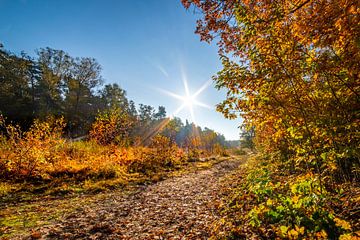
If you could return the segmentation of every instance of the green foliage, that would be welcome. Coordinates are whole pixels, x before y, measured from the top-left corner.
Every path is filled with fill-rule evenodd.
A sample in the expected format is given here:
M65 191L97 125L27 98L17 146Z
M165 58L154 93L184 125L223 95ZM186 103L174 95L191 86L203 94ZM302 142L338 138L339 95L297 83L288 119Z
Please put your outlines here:
M171 141L179 146L191 149L198 148L209 153L219 152L218 142L222 148L227 145L224 136L206 128L203 130L194 124L183 124L179 118L172 119L166 118L166 108L160 105L157 110L150 105L140 104L137 110L135 103L127 98L126 91L117 84L107 84L101 88L103 80L101 74L101 66L95 59L87 57L80 58L74 57L63 51L50 48L42 48L37 51L37 56L33 59L25 54L18 56L0 48L0 55L0 113L7 117L9 121L26 131L36 118L45 121L48 115L63 117L66 124L64 131L69 138L82 139L88 136L100 144L116 144L124 146L147 146L152 143L152 138L158 134L169 137Z
M350 236L354 234L357 219L349 218L349 213L352 209L344 209L340 211L332 206L337 205L337 201L338 193L332 189L326 189L322 186L318 175L310 173L290 176L280 174L276 161L267 159L260 159L252 158L247 165L243 168L241 173L245 176L236 181L239 185L235 188L229 197L228 203L223 208L226 214L223 223L223 227L227 227L230 235L239 235L245 238L255 235L262 238L275 238L275 236L290 239L313 238L320 238L337 239L342 236ZM356 196L347 199L356 206ZM248 231L241 231L244 229L248 229ZM239 211L243 214L238 215Z

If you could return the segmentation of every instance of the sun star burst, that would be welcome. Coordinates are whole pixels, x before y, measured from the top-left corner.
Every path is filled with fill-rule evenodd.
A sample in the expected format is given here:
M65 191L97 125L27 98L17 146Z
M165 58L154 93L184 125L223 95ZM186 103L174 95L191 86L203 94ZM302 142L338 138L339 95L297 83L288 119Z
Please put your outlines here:
M196 97L200 95L211 83L211 80L210 80L206 82L193 94L190 93L187 79L184 73L182 75L183 84L184 84L185 95L181 95L162 89L158 89L162 92L169 96L182 101L182 104L173 112L172 116L176 115L177 114L187 107L190 113L192 122L195 123L194 105L195 106L199 106L204 108L213 109L208 105L197 100Z

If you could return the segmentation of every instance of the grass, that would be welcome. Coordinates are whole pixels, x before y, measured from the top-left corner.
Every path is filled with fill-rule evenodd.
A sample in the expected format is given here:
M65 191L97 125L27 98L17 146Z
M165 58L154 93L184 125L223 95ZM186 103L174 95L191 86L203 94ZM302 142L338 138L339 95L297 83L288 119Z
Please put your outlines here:
M114 144L104 145L92 140L72 142L62 138L62 126L61 119L54 122L45 122L35 121L33 125L26 133L17 126L1 124L7 131L7 136L0 135L0 237L8 238L15 234L20 233L55 220L81 206L91 204L101 198L102 194L109 191L118 190L118 194L135 191L141 185L147 185L174 176L178 176L193 171L209 168L220 161L227 159L222 157L199 158L200 154L210 154L193 149L186 151L170 141L167 137L162 136L156 137L150 147L141 146L121 147Z
M8 206L1 209L0 216L1 216L0 227L0 238L10 238L16 235L20 235L24 233L28 233L30 229L47 224L60 218L66 214L68 214L85 204L91 204L95 199L90 195L84 196L79 195L75 196L68 196L64 202L64 198L59 198L45 197L40 200L39 198L37 202L25 202Z
M194 162L185 162L172 168L162 168L155 172L149 173L135 173L123 175L116 178L99 180L97 179L89 179L79 183L69 181L66 183L62 182L56 183L52 182L35 185L32 183L2 183L3 192L0 203L0 238L11 238L17 235L28 233L30 229L36 228L57 220L64 216L73 212L80 207L85 205L92 206L95 202L100 201L106 197L107 192L118 190L120 194L129 194L138 190L139 185L146 185L161 181L170 177L179 176L193 172L208 169L220 162L230 159L229 157L207 157Z

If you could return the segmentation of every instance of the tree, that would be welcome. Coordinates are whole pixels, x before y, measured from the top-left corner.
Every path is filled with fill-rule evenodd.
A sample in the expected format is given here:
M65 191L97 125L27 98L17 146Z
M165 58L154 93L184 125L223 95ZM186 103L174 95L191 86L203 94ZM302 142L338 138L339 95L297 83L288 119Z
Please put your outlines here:
M207 151L213 151L213 146L214 148L215 143L217 143L217 134L212 130L206 127L202 133L202 141L204 146Z
M359 45L360 33L358 26L360 21L358 1L329 0L275 1L230 0L226 1L214 0L183 0L184 7L188 8L192 5L201 10L204 16L198 23L196 31L204 41L218 40L219 51L223 64L223 68L214 79L218 88L228 88L227 98L216 108L228 118L243 117L246 125L256 128L256 137L258 144L262 145L266 151L274 152L279 150L284 160L294 164L295 157L299 168L314 166L313 170L321 175L326 167L334 174L340 174L345 178L352 178L357 174L351 170L359 168L359 154L355 151L360 141L357 133L359 125L360 57Z
M20 57L10 53L0 48L0 113L4 114L9 120L24 124L29 125L34 117L35 106L34 101L34 97L35 77L36 73L33 67L33 62L24 54Z
M140 121L144 123L145 124L149 123L153 118L154 117L154 113L155 111L153 107L149 105L139 104L139 117Z
M166 111L164 106L159 106L158 108L158 112L154 114L154 118L157 120L164 119L166 116Z
M67 119L69 120L70 131L73 132L76 130L81 133L85 132L91 124L94 119L98 109L94 107L92 102L94 95L94 90L102 84L103 80L101 74L101 66L94 58L75 58L72 62L70 76L68 76L66 83L66 95L65 102Z
M136 118L138 114L137 111L134 101L130 100L129 103L129 109L128 107L129 115L132 116L134 118Z
M46 116L50 114L57 115L64 115L68 123L68 130L71 134L78 133L85 133L94 119L99 107L99 99L94 95L94 90L102 84L101 67L99 63L94 58L73 58L67 53L61 50L57 50L49 48L43 48L37 51L38 56L37 63L41 73L38 82L37 91L39 98L39 116Z
M123 109L123 111L128 111L129 105L128 99L126 97L126 91L122 89L121 89L119 85L115 83L116 84L108 84L104 86L104 88L99 91L99 93L104 105L104 108L112 108L117 107L121 109Z
M249 128L251 129L243 129L242 134L241 132L240 146L244 148L248 148L252 150L254 150L255 146L254 139L255 135L255 131L254 127Z
M179 133L183 127L184 126L180 118L176 117L174 118L169 120L166 125L162 131L162 134L170 139L171 142L174 143L176 142L176 139Z
M57 115L64 115L64 101L66 93L68 90L67 81L71 74L71 67L73 63L73 60L68 54L61 50L57 50L49 48L42 48L36 52L38 56L37 61L40 68L41 74L41 79L39 83L38 90L39 96L41 96L40 101L40 112L42 116L46 116L50 114Z

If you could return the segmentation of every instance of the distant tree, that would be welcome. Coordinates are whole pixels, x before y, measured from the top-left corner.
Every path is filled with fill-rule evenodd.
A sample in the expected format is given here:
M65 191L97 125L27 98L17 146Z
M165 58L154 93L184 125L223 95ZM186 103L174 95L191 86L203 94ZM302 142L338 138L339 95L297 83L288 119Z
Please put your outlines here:
M229 145L226 140L225 136L219 133L216 133L217 137L216 136L216 141L220 146L225 147L229 147Z
M71 70L71 75L68 77L66 82L67 86L66 96L65 100L66 104L66 114L72 131L76 130L81 133L84 133L88 128L95 117L97 110L92 104L92 99L94 96L94 90L102 84L103 80L101 74L101 67L95 59L91 58L74 58Z
M164 106L159 106L158 108L158 112L154 114L154 119L158 120L163 119L166 117L166 111Z
M41 81L41 70L39 64L32 58L24 53L21 54L21 55L25 62L26 62L29 74L28 75L28 85L30 89L31 100L33 117L38 117L39 115L39 106L41 97L38 90L39 89L39 85Z
M129 106L128 111L129 111L129 115L135 118L136 118L138 114L134 101L130 100L129 102Z
M153 120L154 115L155 111L153 107L149 105L139 104L139 111L138 109L139 115L139 119L142 123L146 124Z
M33 68L33 62L24 54L20 57L10 53L0 48L0 112L6 116L9 120L29 124L34 117L34 112L35 108L34 103L34 97L35 77L35 71ZM30 86L33 80L34 85Z
M249 129L244 128L241 133L240 144L241 147L248 148L253 150L255 147L255 142L254 144L255 136L255 129L256 128L252 127Z
M162 133L163 135L168 137L172 143L175 143L177 138L177 136L183 127L184 126L180 118L175 117L175 118L172 119L168 121L168 122L162 131Z
M213 148L216 143L217 143L217 134L212 130L206 127L202 133L202 139L203 145L207 151L213 151Z
M37 59L38 63L41 73L41 79L38 86L38 93L40 97L40 113L42 116L46 116L50 114L59 115L64 115L64 104L65 96L68 90L68 86L67 82L71 75L73 60L68 54L61 50L57 50L49 48L42 48L37 51L38 58Z
M101 99L104 105L104 108L112 108L117 107L121 109L123 109L123 111L128 111L129 106L129 102L127 98L126 97L126 91L122 89L119 85L115 83L116 84L108 84L104 86L104 88L99 91Z

